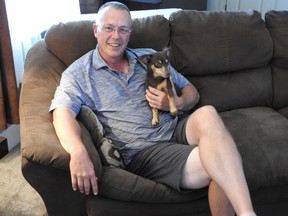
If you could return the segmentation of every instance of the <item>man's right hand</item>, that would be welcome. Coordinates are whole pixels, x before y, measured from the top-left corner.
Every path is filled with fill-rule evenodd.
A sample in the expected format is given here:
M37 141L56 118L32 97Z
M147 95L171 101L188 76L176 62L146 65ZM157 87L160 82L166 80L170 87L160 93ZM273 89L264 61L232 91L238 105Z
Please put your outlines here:
M91 189L94 195L98 195L98 185L97 178L95 174L93 163L91 161L88 155L86 150L82 150L84 151L78 151L70 155L71 159L70 160L70 167L71 177L72 187L75 192L77 189L82 193L89 194Z

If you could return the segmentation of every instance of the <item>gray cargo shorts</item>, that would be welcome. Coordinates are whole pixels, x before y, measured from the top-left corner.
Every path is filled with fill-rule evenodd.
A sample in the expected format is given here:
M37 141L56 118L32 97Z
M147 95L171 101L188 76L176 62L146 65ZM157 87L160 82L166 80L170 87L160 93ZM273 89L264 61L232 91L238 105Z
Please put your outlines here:
M173 188L181 192L180 184L182 173L183 166L184 166L190 153L197 145L189 145L186 138L186 125L188 117L186 117L179 120L175 129L173 136L170 141L164 142L160 142L157 144L146 148L136 155L131 162L127 167L127 170L131 172L154 181L160 183L164 184Z

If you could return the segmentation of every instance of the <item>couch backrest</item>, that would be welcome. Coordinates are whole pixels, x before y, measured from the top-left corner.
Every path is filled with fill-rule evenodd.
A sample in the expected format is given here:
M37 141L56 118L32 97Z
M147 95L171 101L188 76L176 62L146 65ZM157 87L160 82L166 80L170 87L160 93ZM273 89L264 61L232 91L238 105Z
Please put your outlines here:
M172 58L171 60L178 71L190 78L191 82L195 84L199 91L201 96L199 106L210 104L215 106L219 111L223 111L238 108L254 106L271 106L273 93L272 88L272 84L271 69L269 65L273 54L273 45L271 37L259 12L254 11L242 12L210 12L188 11L179 11L174 13L170 16L171 36Z
M288 81L288 11L269 11L265 16L266 23L272 37L274 45L274 55L272 63L273 67L272 66L273 72L273 85L274 89L273 104L274 108L279 109L288 107L288 89L287 85ZM285 114L288 118L288 109L286 109Z
M47 32L45 36L45 41L47 45L48 50L56 56L67 66L68 66L74 61L89 51L96 47L97 41L94 36L93 29L93 21L73 21L75 22L62 23L52 26ZM128 46L131 48L137 48L141 47L146 48L152 48L156 50L161 50L165 47L167 47L170 39L170 33L169 22L164 16L160 15L156 15L151 17L141 18L137 18L133 20L132 30L133 29Z
M64 63L67 67L73 62L89 51L95 48L97 43L93 33L93 22L89 21L74 21L76 22L60 23L57 25L53 25L47 32L45 36L45 40L48 50L55 55L58 59Z
M188 77L191 82L197 87L201 96L199 106L208 104L213 105L220 111L253 106L272 106L279 108L288 106L288 91L286 86L287 74L287 34L287 13L283 12L280 14L286 18L280 17L279 13L268 13L266 18L268 29L260 13L255 11L239 12L206 12L187 10L182 10L171 14L169 21L162 16L158 15L144 18L133 19L133 30L128 46L132 48L146 47L161 50L165 47L170 46L172 51L170 58L172 65L181 73ZM92 21L77 21L53 26L48 31L45 37L47 48L53 54L63 63L68 66L78 58L96 46L97 42L93 34ZM271 62L274 50L275 46L275 56L272 67Z
M271 59L273 52L272 40L263 20L260 13L255 11L243 12L210 12L188 11L179 11L174 13L170 16L171 32L171 45L175 59L174 65L184 74L195 75L212 75L234 71L261 67L267 65Z

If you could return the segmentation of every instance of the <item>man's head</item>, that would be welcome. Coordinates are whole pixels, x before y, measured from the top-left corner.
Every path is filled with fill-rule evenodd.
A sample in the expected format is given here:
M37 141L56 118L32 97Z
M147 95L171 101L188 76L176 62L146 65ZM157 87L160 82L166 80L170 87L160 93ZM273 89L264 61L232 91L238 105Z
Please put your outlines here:
M124 51L129 41L130 36L131 32L132 20L129 10L124 4L117 2L108 2L101 6L98 12L96 22L94 26L94 34L98 41L98 45L99 51L101 55L104 60L109 61L116 60L123 57Z

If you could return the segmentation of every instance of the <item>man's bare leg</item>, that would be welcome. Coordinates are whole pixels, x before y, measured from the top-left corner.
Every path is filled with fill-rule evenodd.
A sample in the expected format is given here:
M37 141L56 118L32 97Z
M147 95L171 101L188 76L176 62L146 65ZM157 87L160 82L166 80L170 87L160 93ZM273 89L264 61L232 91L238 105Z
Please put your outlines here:
M235 214L235 212L229 200L224 192L220 186L213 180L212 180L209 185L209 191L208 196L210 209L213 216L231 216Z
M238 216L240 216L244 214L255 215L252 205L248 188L244 174L241 159L234 141L224 125L216 110L210 106L205 106L194 112L188 119L186 127L186 133L187 139L190 144L198 144L198 148L193 150L190 155L184 168L183 178L183 186L186 186L190 188L197 188L197 186L203 186L203 179L207 181L207 177L214 181L224 192L226 194ZM199 174L199 170L202 166L203 172ZM197 162L199 163L196 167L194 166ZM215 193L219 192L219 190L215 190ZM219 194L215 194L216 198ZM199 156L196 155L198 151ZM213 202L211 205L214 206Z

